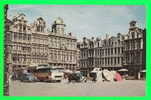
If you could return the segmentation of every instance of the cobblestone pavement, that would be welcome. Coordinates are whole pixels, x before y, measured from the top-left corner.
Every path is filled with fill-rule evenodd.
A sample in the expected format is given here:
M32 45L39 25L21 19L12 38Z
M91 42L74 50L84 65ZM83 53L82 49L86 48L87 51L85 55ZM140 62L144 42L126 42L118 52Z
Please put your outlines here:
M145 81L139 80L123 80L125 81L117 82L98 82L96 83L88 81L87 83L69 83L65 82L59 83L49 83L41 82L29 83L25 83L18 81L12 81L10 85L10 96L145 96Z

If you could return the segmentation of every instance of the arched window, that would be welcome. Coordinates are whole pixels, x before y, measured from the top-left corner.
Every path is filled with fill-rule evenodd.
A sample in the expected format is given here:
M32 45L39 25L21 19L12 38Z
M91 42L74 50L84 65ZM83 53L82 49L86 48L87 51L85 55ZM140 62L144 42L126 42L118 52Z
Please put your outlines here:
M37 32L41 31L40 30L40 26L38 24L37 28Z
M23 25L23 31L26 31L26 25Z
M131 32L132 38L133 40L135 37L135 33L133 32Z
M23 31L22 30L22 24L19 24L19 32Z

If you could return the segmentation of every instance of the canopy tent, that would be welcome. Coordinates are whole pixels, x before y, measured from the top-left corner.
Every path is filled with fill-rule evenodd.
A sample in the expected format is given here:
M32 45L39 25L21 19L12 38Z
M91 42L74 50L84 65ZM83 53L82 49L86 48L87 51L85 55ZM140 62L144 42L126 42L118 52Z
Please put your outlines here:
M142 70L139 72L145 73L146 72L145 68L144 70Z
M105 79L109 81L113 81L114 80L114 76L112 72L111 74L111 72L107 70L103 70L103 72L102 72Z
M122 76L118 73L116 73L115 76L115 80L117 81L121 81L122 80Z
M125 69L120 69L117 71L122 72L127 72L129 70Z

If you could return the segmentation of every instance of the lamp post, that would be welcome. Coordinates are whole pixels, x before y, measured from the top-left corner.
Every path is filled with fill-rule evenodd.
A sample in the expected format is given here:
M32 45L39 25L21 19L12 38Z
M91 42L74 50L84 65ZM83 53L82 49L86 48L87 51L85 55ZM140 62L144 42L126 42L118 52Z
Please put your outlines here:
M9 58L8 54L8 50L7 39L7 30L8 32L7 27L7 17L8 5L5 5L4 8L4 23L5 27L4 32L4 56L5 54L4 59L4 94L5 96L9 96L9 63L11 62L8 62L8 56Z

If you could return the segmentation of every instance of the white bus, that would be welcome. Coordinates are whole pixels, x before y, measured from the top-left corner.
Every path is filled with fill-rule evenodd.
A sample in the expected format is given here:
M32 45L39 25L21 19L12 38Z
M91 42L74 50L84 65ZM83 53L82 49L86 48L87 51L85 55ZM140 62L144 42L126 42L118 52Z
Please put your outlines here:
M61 72L61 68L52 67L46 64L41 64L39 65L38 65L37 69L36 67L35 75L37 78L38 79L41 81L58 82L62 82L60 81L62 80L64 75L62 71Z

